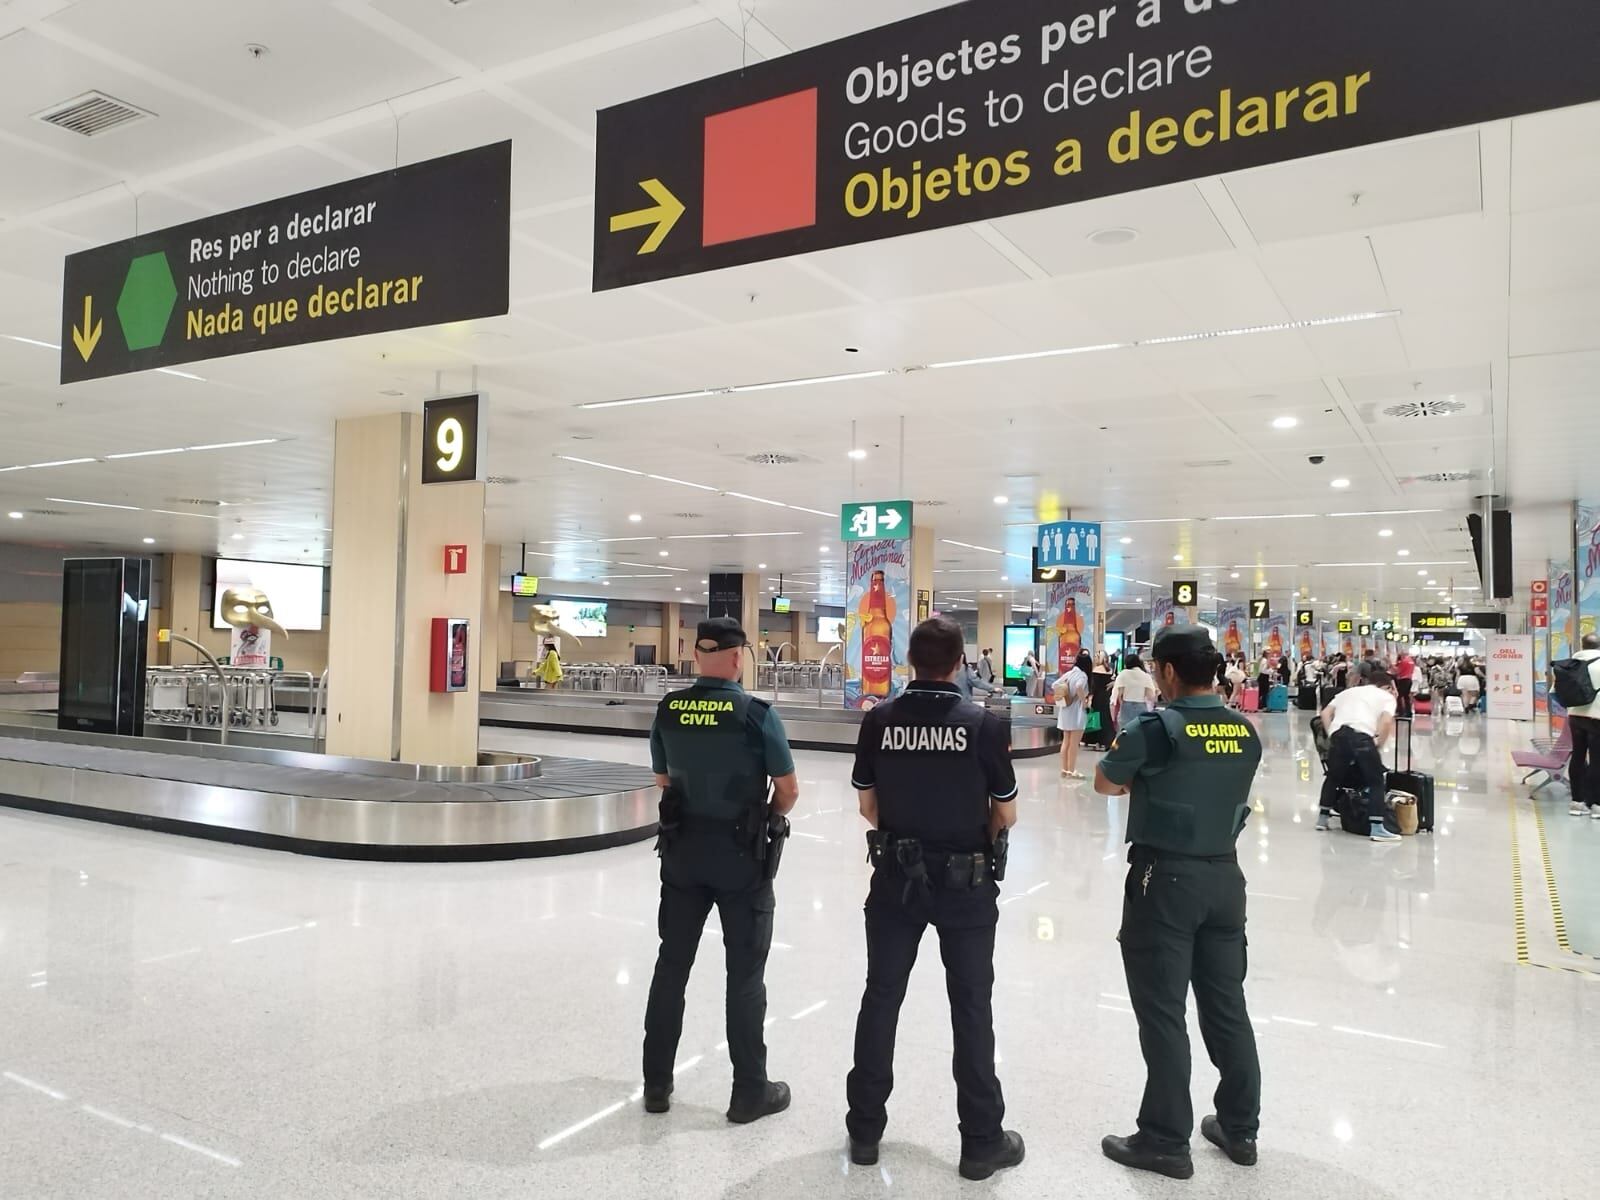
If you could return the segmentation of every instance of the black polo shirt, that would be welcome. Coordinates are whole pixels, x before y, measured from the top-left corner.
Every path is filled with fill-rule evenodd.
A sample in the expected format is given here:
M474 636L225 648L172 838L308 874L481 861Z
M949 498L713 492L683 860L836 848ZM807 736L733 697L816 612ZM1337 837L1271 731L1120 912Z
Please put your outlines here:
M903 695L866 713L861 726L851 783L859 790L875 789L878 799L880 828L889 833L921 839L928 846L956 851L975 851L987 846L991 800L1013 802L1018 790L1011 762L1007 725L999 717L962 698L953 683L914 681Z

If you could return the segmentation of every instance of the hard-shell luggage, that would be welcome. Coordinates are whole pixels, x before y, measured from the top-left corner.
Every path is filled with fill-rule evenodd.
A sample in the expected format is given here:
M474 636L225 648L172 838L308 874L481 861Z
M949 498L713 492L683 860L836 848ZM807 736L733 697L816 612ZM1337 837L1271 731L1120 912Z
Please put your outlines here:
M1246 686L1243 691L1240 707L1243 712L1250 713L1256 713L1260 711L1260 696L1259 689L1254 686Z
M1394 770L1387 773L1388 790L1404 792L1416 797L1419 832L1433 832L1435 827L1435 782L1432 774L1415 770L1412 760L1412 721L1408 718L1397 718L1396 723ZM1404 771L1400 767L1400 730L1404 728L1406 746Z
M1419 696L1413 702L1413 706L1414 712L1420 715L1431 715L1432 711L1432 702L1430 696Z
M1266 711L1270 713L1288 713L1288 690L1287 686L1280 684L1272 687L1269 692L1266 707Z
M1299 687L1297 697L1297 708L1302 711L1315 711L1318 707L1318 699L1317 688L1311 685L1304 684Z

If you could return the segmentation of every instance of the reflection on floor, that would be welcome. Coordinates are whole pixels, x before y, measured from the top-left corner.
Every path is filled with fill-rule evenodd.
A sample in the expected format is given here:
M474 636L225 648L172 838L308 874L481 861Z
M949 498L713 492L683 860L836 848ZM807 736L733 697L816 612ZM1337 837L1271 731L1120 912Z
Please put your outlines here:
M330 862L0 811L0 1123L0 1196L26 1198L323 1197L785 1197L976 1194L959 1182L948 1020L935 952L924 953L902 1018L891 1123L880 1169L847 1168L843 1152L843 1081L864 968L860 913L866 870L845 755L800 754L804 804L779 886L778 934L769 973L771 1066L795 1088L793 1111L745 1130L724 1124L730 1070L722 1047L720 953L714 928L692 987L673 1115L648 1119L637 1106L639 1025L654 952L654 861L646 845L567 860L477 865L379 865ZM1533 958L1557 953L1532 805L1511 805L1509 750L1526 732L1474 718L1456 731L1419 724L1417 757L1439 776L1440 833L1392 846L1312 830L1318 774L1302 715L1260 718L1270 749L1242 850L1251 885L1251 997L1267 1079L1261 1167L1245 1172L1196 1140L1197 1178L1187 1185L1128 1175L1099 1156L1100 1134L1131 1131L1142 1074L1114 936L1123 874L1122 807L1059 780L1052 760L1022 764L1023 806L998 944L997 1028L1011 1123L1028 1137L1029 1162L988 1186L996 1196L1339 1198L1576 1197L1594 1194L1594 1030L1600 1027L1600 977L1518 965L1511 844L1516 831ZM1593 910L1600 823L1566 818L1564 794L1541 807L1552 866L1576 938L1579 906ZM643 762L645 742L485 731L488 746ZM1197 1038L1196 1104L1203 1114L1213 1079Z

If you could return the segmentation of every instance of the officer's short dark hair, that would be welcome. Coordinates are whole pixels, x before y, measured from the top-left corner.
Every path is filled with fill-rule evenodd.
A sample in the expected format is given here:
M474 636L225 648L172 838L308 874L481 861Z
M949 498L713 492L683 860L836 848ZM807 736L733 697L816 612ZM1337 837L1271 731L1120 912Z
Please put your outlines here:
M1208 643L1205 648L1183 649L1176 654L1158 653L1155 658L1156 663L1172 666L1184 686L1199 688L1214 684L1219 655Z
M919 624L911 633L908 650L908 661L918 677L942 678L950 676L964 657L964 633L959 625L946 617L934 617Z

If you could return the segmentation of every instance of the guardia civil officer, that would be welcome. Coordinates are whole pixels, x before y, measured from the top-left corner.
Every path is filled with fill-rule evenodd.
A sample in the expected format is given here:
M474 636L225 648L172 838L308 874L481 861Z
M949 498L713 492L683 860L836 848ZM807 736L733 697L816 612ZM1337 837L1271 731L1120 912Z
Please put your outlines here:
M1125 728L1096 772L1096 790L1103 795L1131 794L1127 834L1131 846L1120 939L1130 999L1138 1024L1147 1078L1136 1134L1103 1138L1103 1154L1124 1165L1185 1180L1194 1174L1188 1143L1193 1129L1186 1005L1191 983L1205 1045L1222 1078L1215 1095L1216 1114L1203 1119L1200 1132L1242 1167L1256 1164L1261 1071L1243 989L1246 972L1246 886L1234 845L1248 817L1250 789L1261 758L1261 743L1250 723L1228 710L1213 689L1217 655L1205 629L1169 627L1158 632L1153 648L1156 681L1169 706Z
M992 1006L998 887L1008 829L1016 822L1016 789L1005 724L996 716L962 698L954 681L962 668L963 630L946 618L921 623L910 636L908 656L916 677L904 695L872 710L863 719L853 774L875 867L865 908L868 968L847 1089L851 1161L864 1166L877 1163L893 1081L892 1063L898 1017L924 930L929 923L937 927L951 1010L963 1178L981 1180L1024 1160L1023 1138L1003 1128L1004 1100L996 1074Z
M782 721L767 703L748 695L739 684L747 638L738 621L724 616L699 623L695 648L698 678L693 687L667 695L659 705L650 740L655 782L662 790L660 949L648 1000L643 1057L644 1107L651 1113L669 1112L687 985L708 913L714 904L720 912L727 971L727 1040L734 1083L726 1118L742 1125L785 1110L791 1102L787 1084L768 1081L764 1035L766 996L764 972L772 938L775 902L772 880L788 823L783 819L799 799L795 768Z

